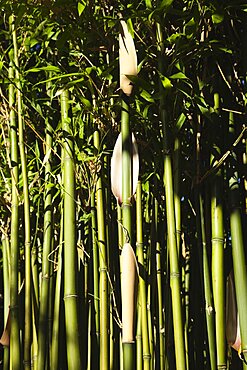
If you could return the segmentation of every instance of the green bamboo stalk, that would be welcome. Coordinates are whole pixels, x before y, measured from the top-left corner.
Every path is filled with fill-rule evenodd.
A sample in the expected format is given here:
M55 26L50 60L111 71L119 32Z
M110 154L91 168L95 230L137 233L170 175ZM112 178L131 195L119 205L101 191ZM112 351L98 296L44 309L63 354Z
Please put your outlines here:
M108 290L107 267L106 238L105 233L104 197L102 179L99 175L96 186L96 196L97 218L98 241L99 255L99 267L100 271L99 284L99 293L100 305L99 309L100 315L100 370L109 370L109 339L108 335L109 331L108 303ZM94 144L95 148L99 150L100 144L100 140L99 131L95 129L94 136Z
M96 229L97 231L97 224L95 204L95 192L93 192L91 196L91 215L92 237L93 259L93 295L94 293L93 302L93 313L94 321L94 326L95 334L93 337L95 341L92 346L94 348L93 365L96 370L99 366L99 343L100 333L99 302L99 259Z
M53 325L52 328L52 337L50 353L50 369L58 370L59 366L59 348L60 326L60 318L61 296L62 272L62 253L63 247L62 247L64 235L63 236L64 220L64 210L61 206L61 212L60 231L59 240L58 255L57 262L56 283L54 297Z
M142 339L142 343L143 347L142 351L143 355L143 370L150 370L150 362L151 358L149 346L148 328L147 311L146 287L145 274L144 258L143 247L143 223L142 204L142 200L141 181L138 181L136 193L136 237L137 241L136 242L136 253L139 265L140 272L139 277L139 293L141 309L141 317Z
M180 274L178 262L175 215L174 202L173 179L172 163L169 144L169 131L167 119L167 113L165 108L166 104L163 88L160 83L160 91L162 95L160 106L160 117L162 122L163 138L164 160L164 181L166 201L167 223L167 229L168 247L170 267L170 280L172 299L172 308L173 316L174 334L176 365L181 370L185 369L186 365L185 355L184 334L183 330L182 309L180 290ZM163 38L160 24L157 24L157 41L159 57L158 61L160 73L163 73L164 65L163 61L162 46Z
M236 295L237 305L239 317L241 344L241 353L243 358L247 361L247 316L246 312L247 302L247 274L245 253L242 224L241 206L240 197L240 190L238 180L238 174L236 166L237 159L235 153L232 153L232 165L229 171L229 192L230 214L230 224L231 236L232 250L233 266ZM235 131L233 114L230 114L230 134L233 135Z
M205 307L205 311L207 327L208 344L209 348L210 364L212 370L216 370L216 355L215 332L215 317L213 301L210 274L208 258L207 249L206 235L205 228L204 214L203 203L201 194L199 194L200 213L199 216L201 227L201 241L203 253L203 279L204 285Z
M158 331L159 339L159 368L160 370L164 370L165 361L164 360L164 350L165 348L164 343L165 345L164 336L164 331L163 308L163 291L162 276L161 253L161 246L159 241L158 240L158 202L156 198L154 200L154 221L155 225L156 245L156 264L157 286L158 309L158 325L159 333Z
M7 235L4 230L2 237L2 246L3 268L3 275L4 297L4 329L6 326L9 315L10 290L10 283L9 279L10 269L10 261L9 240ZM8 370L9 368L9 359L10 355L9 346L4 346L3 349L4 349L3 358L3 370Z
M129 120L129 98L125 95L123 95L122 100L121 126L122 142L122 221L123 227L127 235L127 240L131 245L132 239L132 206L131 201L132 191L131 186L132 182L131 171L132 167L131 152L131 136ZM123 358L124 370L129 370L133 369L134 363L134 343L123 343Z
M51 264L49 260L49 255L51 250L52 236L52 191L51 160L52 136L52 128L47 117L46 122L46 131L45 150L45 154L47 158L45 166L45 179L44 202L44 233L43 246L42 269L42 275L40 299L39 321L38 336L38 354L37 365L39 370L45 369L46 360L47 344L48 312L48 305L49 291L51 268Z
M147 255L148 265L148 276L149 276L147 288L147 306L146 304L147 310L147 318L148 328L149 348L151 358L150 365L150 369L153 370L154 368L155 359L154 352L154 330L153 326L152 309L151 311L152 305L153 286L153 282L151 277L153 276L152 271L154 270L152 254L152 249L150 245L148 246L149 250Z
M92 351L91 333L92 327L92 303L90 300L89 304L88 315L88 328L87 339L88 345L87 362L87 370L91 370L92 367L91 366Z
M117 205L117 214L118 230L118 244L119 248L122 248L123 246L124 241L123 240L123 236L122 219L122 212L121 207L118 203Z
M32 342L31 355L31 359L33 368L35 368L36 364L37 364L38 348L38 341L36 317L36 312L35 306L36 302L35 301L35 297L33 293L32 296Z
M222 197L222 191L220 174L216 173L212 187L211 202L212 224L212 273L213 291L215 311L216 331L217 364L218 367L222 365L222 370L226 364L225 341L225 337L224 298L224 267L223 263L224 255L224 244L223 221L223 213L221 195Z
M216 356L215 333L215 318L211 284L211 278L210 274L207 250L206 229L204 216L203 201L202 197L201 190L199 183L201 172L201 130L200 117L198 117L199 124L197 133L196 138L196 173L197 185L195 189L195 207L197 216L196 219L198 237L197 238L198 252L200 260L200 269L201 277L203 288L203 292L205 300L205 313L207 329L207 334L209 354L211 369L216 370Z
M176 237L175 214L174 205L172 171L172 166L167 137L168 133L167 128L167 120L165 108L161 108L161 118L163 125L164 160L164 180L166 200L167 219L168 241L170 268L170 279L172 298L173 319L176 360L177 366L180 370L185 369L184 335L183 331L182 312L180 292L180 274L178 260Z
M142 327L142 305L140 301L140 291L139 289L137 304L137 319L136 338L136 370L143 370L143 350Z
M132 190L131 171L132 167L131 152L131 137L129 117L129 98L125 95L123 95L122 100L121 126L122 142L122 221L124 229L127 233L128 242L131 244L132 240L132 206L131 202Z
M16 68L15 70L15 74L17 90L17 109L18 121L19 143L19 147L21 164L23 185L24 209L24 219L25 241L25 318L24 341L24 368L31 369L31 349L32 335L31 331L32 325L32 312L31 289L32 289L31 282L31 237L30 214L29 196L28 179L27 171L26 154L24 140L24 130L23 109L23 105L21 89L22 89L19 72L19 68L18 47L16 30L13 22L13 28L12 35L13 39L14 55L14 60Z
M14 110L15 102L15 88L12 82L9 86L9 98L10 120L10 131L11 153L11 177L12 181L11 212L11 234L10 239L11 250L10 288L10 317L11 321L10 344L12 351L16 356L11 356L11 365L13 370L17 370L22 368L21 361L21 350L19 326L19 311L18 288L18 269L19 247L19 200L18 191L19 173L18 166L19 162L18 155L18 147L17 126L15 108ZM10 81L13 81L15 77L14 62L14 53L11 48L9 55L10 60L9 69L9 77ZM10 31L13 36L14 28L14 17L10 16L9 20L10 26Z
M76 278L78 269L77 262L77 251L75 233L75 174L73 154L74 154L74 149L72 135L71 120L69 116L69 93L67 90L63 90L61 94L61 114L63 134L63 180L64 202L64 287L65 322L66 332L66 340L68 367L69 370L81 370L81 363L79 343L79 330L77 304Z
M173 157L174 169L174 207L175 211L176 229L177 242L178 254L178 258L180 257L181 253L181 219L182 221L181 215L181 211L180 180L180 175L181 171L180 166L180 159L181 145L179 137L175 137L174 148L174 153Z
M225 315L224 310L225 304L224 269L224 234L223 215L222 192L222 177L221 170L219 170L212 179L211 190L211 203L212 235L212 282L215 313L216 342L217 356L217 367L222 369L226 368L226 355L225 332ZM215 108L217 112L220 106L219 101L219 93L214 93ZM214 150L219 153L219 149L215 145ZM214 158L212 155L211 163L213 164Z

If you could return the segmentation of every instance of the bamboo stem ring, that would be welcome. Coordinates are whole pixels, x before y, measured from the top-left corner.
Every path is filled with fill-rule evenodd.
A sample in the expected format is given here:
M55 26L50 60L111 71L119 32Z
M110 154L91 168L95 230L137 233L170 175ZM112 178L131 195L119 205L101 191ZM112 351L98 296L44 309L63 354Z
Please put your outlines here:
M172 272L171 271L170 276L171 279L178 278L180 277L180 273L178 272Z
M69 295L65 295L63 299L66 300L64 299L73 298L78 298L78 295L76 294L67 294Z

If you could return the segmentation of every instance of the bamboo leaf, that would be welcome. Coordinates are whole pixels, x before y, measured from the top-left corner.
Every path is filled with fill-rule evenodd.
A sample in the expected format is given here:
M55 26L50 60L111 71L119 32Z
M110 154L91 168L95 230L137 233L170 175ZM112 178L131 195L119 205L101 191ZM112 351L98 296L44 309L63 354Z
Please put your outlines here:
M84 10L86 6L86 2L85 0L81 0L78 4L78 15L81 16L81 15Z
M39 72L41 71L52 72L61 72L60 68L52 65L48 65L48 66L39 67L35 67L30 69L27 71L26 70L27 75L29 73Z
M173 85L172 84L169 78L168 78L159 72L160 79L164 88L169 90L170 89L171 89Z
M184 73L180 72L177 73L170 76L170 79L188 79L186 75Z
M214 24L219 24L223 22L224 18L224 14L220 13L214 13L212 16L212 20Z

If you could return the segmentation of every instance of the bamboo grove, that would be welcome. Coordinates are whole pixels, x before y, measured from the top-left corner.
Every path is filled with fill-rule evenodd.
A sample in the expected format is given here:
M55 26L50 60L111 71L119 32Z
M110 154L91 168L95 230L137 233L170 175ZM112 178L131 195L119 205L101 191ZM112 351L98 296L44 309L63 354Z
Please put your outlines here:
M246 129L247 75L247 5L239 0L216 1L174 0L109 1L41 0L1 1L0 60L0 232L0 318L1 368L5 370L36 369L102 370L247 369L247 275L246 270L247 152Z

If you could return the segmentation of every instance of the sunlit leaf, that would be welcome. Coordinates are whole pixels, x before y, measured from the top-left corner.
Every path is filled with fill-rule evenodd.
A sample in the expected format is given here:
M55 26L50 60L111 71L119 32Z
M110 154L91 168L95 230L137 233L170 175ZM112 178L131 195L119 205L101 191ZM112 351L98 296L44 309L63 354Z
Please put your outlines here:
M224 18L224 14L222 13L214 13L212 16L212 20L214 24L219 24L223 22Z
M169 90L170 89L171 89L173 85L172 84L169 78L168 78L160 73L159 72L160 79L164 88Z
M78 4L78 15L80 16L84 10L86 6L86 1L84 0L80 0L80 2Z
M170 79L187 79L187 77L184 73L180 72L179 72L175 74L174 74L168 77L170 77Z

